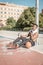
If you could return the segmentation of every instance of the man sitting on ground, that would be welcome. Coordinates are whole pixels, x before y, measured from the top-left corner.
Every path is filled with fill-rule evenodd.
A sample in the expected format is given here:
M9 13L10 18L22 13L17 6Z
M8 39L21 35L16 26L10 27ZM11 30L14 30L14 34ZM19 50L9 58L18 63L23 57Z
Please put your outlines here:
M38 36L38 25L37 24L33 24L32 29L32 31L31 29L27 35L22 35L12 42L7 45L7 47L8 47L11 48L9 47L13 48L17 48L23 45L27 48L29 48L35 45L35 41L37 40ZM28 37L29 37L29 38L28 39Z

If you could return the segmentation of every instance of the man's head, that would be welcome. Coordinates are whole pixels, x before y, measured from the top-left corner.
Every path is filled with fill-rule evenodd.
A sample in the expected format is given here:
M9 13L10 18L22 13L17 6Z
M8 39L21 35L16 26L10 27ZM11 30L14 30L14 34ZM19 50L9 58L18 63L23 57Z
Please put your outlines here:
M32 25L32 29L35 30L37 29L38 25L34 23Z

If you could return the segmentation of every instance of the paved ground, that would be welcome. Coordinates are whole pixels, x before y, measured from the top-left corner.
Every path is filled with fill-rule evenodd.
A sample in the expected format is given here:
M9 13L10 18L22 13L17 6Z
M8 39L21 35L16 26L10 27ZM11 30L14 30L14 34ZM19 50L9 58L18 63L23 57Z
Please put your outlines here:
M10 50L2 48L2 45L0 43L0 65L43 65L43 54L40 53L32 50L30 49L23 48L13 49L8 49Z
M21 34L27 34L28 32L16 31L2 31L4 30L0 31L0 36L3 36L8 39L13 40L17 38L18 36L18 32L21 36ZM43 34L39 34L38 42L39 44L43 44Z
M20 48L17 49L9 49L10 50L6 49L6 47L5 46L6 44L9 43L10 41L13 41L15 37L16 38L16 35L18 35L18 34L13 32L13 34L11 34L12 32L10 32L10 35L9 32L6 33L6 30L5 33L2 31L0 33L1 36L4 36L5 38L0 38L0 65L43 65L43 44L37 46L32 47L30 49L22 48L21 46ZM6 37L8 37L6 38ZM19 33L19 32L18 33ZM22 32L23 33L23 32ZM25 32L24 33L25 33ZM12 38L12 39L11 39Z

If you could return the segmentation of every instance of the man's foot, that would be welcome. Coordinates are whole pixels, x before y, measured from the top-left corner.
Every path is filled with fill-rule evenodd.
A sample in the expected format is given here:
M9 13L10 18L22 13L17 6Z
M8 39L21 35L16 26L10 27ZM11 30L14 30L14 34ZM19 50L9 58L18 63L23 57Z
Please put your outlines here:
M16 44L15 48L19 48L19 46L20 45Z
M9 43L7 46L8 49L14 49L19 48L19 45L17 44Z

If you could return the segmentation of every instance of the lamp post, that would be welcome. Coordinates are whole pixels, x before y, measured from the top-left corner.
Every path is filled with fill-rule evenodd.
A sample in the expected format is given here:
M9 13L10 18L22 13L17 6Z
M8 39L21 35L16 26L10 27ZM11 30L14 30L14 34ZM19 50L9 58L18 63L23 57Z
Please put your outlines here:
M36 23L38 26L39 27L39 0L36 0ZM39 28L38 30L39 33Z
M38 35L39 33L39 0L36 0L36 23L38 26ZM37 40L37 45L38 43L38 38Z

